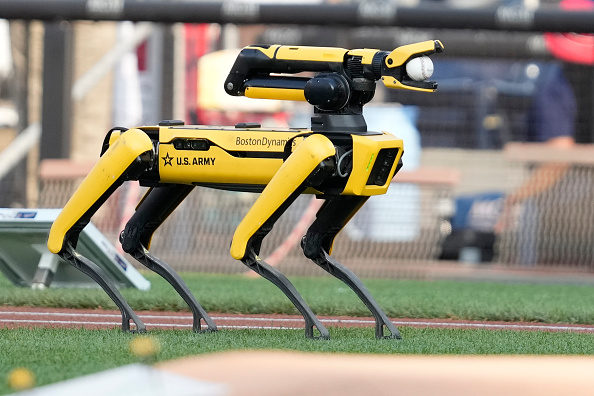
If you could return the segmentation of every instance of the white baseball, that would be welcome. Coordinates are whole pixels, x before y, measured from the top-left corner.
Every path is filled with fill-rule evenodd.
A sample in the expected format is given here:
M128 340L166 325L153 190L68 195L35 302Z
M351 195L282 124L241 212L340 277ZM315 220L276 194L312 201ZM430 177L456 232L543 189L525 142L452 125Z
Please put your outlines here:
M406 67L406 72L410 78L416 81L422 81L426 80L432 76L434 70L434 66L432 61L429 57L425 56L420 56L413 59L407 62Z

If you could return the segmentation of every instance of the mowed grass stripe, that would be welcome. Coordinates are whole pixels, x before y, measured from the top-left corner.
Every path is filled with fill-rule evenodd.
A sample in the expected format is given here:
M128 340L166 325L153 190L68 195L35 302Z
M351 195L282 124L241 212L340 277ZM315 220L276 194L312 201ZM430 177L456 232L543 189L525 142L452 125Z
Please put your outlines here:
M594 287L579 285L508 284L482 282L424 281L381 279L367 279L365 283L380 305L391 318L417 318L539 322L555 323L594 324ZM239 275L221 275L186 273L182 275L190 289L208 312L239 313L251 314L268 313L299 314L291 303L274 285L263 279L254 279ZM117 309L109 298L101 289L57 289L33 290L13 286L6 278L0 276L0 304L8 306L24 306ZM317 315L330 315L369 316L369 311L348 287L336 279L325 277L292 277L292 281ZM149 293L125 288L122 292L134 310L189 311L187 305L165 281L155 274L149 273L145 275L153 284Z
M289 350L320 353L375 354L484 354L589 355L594 354L594 334L574 333L501 331L417 328L401 328L403 340L376 340L372 328L336 328L332 327L330 340L311 340L305 338L303 330L222 330L218 332L197 334L187 330L154 330L149 333L160 345L160 351L148 363L173 359L186 356L231 350L262 349ZM53 328L21 328L12 330L0 329L0 394L10 393L5 381L9 371L16 367L28 367L35 375L39 386L140 361L130 353L129 344L137 335L114 330L59 329Z

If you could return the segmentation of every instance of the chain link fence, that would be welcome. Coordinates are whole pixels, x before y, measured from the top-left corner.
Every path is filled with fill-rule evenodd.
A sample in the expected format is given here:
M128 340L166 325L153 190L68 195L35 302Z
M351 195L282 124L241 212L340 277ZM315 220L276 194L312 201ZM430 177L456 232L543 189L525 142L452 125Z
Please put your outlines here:
M447 212L451 206L453 188L458 173L428 170L424 172L403 172L403 181L417 180L417 183L393 183L387 195L371 198L337 237L334 247L334 256L364 277L380 277L392 275L419 277L410 263L422 264L436 260L439 256ZM257 198L259 194L226 191L196 187L156 232L151 244L151 251L180 271L239 273L247 270L241 263L231 258L229 250L234 231ZM313 195L303 195L282 215L262 245L261 255L286 273L302 275L316 275L324 273L302 255L300 240L313 220L320 203ZM80 183L90 165L57 160L47 160L41 166L39 208L60 208L65 204ZM142 194L146 190L133 188L130 182L119 188L98 211L91 221L117 246L117 238L125 223L124 214L130 209L125 207L129 197L134 203L140 200L140 196L127 196Z

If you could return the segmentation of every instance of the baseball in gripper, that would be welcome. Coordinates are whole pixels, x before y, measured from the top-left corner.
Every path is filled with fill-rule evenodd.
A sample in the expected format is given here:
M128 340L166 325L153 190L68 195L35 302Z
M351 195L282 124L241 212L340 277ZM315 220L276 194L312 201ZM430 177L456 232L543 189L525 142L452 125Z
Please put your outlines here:
M416 81L422 81L426 80L432 76L434 70L434 66L432 61L429 57L425 56L421 56L412 59L406 63L406 72L410 78Z

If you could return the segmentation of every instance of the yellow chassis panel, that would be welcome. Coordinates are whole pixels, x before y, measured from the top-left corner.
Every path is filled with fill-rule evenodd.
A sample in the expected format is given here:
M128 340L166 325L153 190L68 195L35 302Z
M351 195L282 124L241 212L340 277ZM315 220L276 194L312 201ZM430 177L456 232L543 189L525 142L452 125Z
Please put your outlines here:
M152 142L146 133L139 129L130 129L118 137L100 159L81 184L52 225L48 240L48 249L53 253L58 253L62 250L65 236L95 202L99 200L103 195L117 180L134 160L140 155L153 149Z
M254 129L247 132L241 129L229 128L214 129L213 127L167 127L160 130L159 163L160 182L185 184L208 183L247 185L267 185L283 163L281 158L249 158L232 155L233 152L282 153L287 142L293 137L292 150L296 149L303 141L303 137L297 135L313 132L306 130L274 130ZM398 148L398 155L390 171L390 175L394 174L395 168L402 154L403 148L402 140L385 132L377 135L351 135L353 140L353 169L342 195L359 195L366 196L384 194L387 190L391 178L382 186L366 185L379 151L386 148ZM179 150L174 147L174 139L207 139L213 144L208 151ZM305 193L316 193L316 190L309 190Z
M353 170L342 194L340 195L353 195L366 196L377 195L386 193L398 163L403 153L403 141L384 131L382 135L352 135L353 143ZM393 164L386 182L384 185L380 186L366 184L378 156L379 150L388 148L398 148L398 153L396 159Z
M232 258L241 259L245 256L248 241L289 197L322 161L335 154L335 147L327 137L317 134L311 136L305 140L276 172L256 201L237 228L234 234L230 251Z

